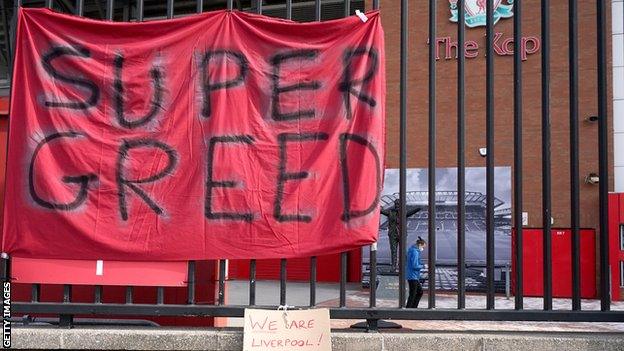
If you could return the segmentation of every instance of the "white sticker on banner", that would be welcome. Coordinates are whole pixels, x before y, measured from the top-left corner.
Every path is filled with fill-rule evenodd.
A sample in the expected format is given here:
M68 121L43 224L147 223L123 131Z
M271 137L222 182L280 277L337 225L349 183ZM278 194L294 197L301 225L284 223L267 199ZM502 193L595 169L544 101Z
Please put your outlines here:
M96 275L101 276L103 275L103 260L97 260L96 263Z
M356 10L355 12L358 17L359 17L362 22L366 23L368 20L367 16L362 12L360 10Z

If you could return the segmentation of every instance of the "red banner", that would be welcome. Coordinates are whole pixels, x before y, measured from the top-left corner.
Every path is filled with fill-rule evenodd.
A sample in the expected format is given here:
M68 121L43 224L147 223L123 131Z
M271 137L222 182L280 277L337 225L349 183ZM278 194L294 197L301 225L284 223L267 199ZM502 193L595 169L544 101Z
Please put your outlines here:
M175 19L135 23L102 22L55 13L45 9L20 9L10 114L9 149L3 245L3 250L18 257L124 260L174 260L232 258L269 258L319 255L351 249L377 240L379 196L383 178L385 78L383 33L378 12L367 12L367 23L354 16L335 21L300 24L246 13L221 11Z

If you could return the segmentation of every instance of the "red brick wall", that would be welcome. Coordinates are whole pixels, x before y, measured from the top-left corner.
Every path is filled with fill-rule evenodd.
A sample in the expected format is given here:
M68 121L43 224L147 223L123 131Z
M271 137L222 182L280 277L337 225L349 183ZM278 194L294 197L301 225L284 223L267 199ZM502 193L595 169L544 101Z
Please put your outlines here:
M552 1L551 6L551 132L552 187L554 227L570 227L569 123L568 74L568 38L567 1ZM596 17L595 2L579 2L579 102L581 205L581 226L598 228L598 186L582 183L586 173L598 172L597 153L597 123L584 122L585 117L597 114L596 39ZM428 1L410 2L409 21L408 167L427 167L428 157ZM541 50L523 62L523 84L524 208L529 214L529 227L541 227L542 174L541 169ZM476 167L485 166L485 158L479 157L478 148L485 147L485 27L466 28L466 40L475 40L479 45L479 56L466 61L466 154L467 166ZM387 145L386 168L398 168L400 36L400 0L381 0L381 10L386 42L387 98ZM456 89L457 61L453 59L446 60L442 57L437 64L437 167L454 167L457 161L457 134ZM495 58L495 160L496 166L513 166L513 56L497 56ZM540 0L523 1L523 35L540 37ZM457 24L449 21L450 14L448 2L438 0L437 37L448 37L457 40ZM513 18L499 20L495 27L495 32L502 32L505 38L513 36ZM610 142L610 166L612 161L612 151Z

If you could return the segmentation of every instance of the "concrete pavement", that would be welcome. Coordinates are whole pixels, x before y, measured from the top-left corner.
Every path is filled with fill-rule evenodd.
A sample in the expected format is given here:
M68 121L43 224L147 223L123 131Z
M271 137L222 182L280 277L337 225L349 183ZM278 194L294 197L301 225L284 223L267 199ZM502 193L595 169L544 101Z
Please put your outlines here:
M375 350L402 351L406 350L419 351L451 351L455 350L470 351L537 351L567 351L571 350L608 351L624 350L624 335L611 333L538 333L517 332L513 333L477 332L393 332L375 333L332 331L332 347L334 351L362 351ZM46 327L22 327L13 329L13 349L47 349L136 350L242 350L243 334L241 329L215 329L145 328L83 327L71 329L62 329Z
M624 323L611 323L549 322L453 321L426 321L410 320L408 321L398 321L405 329L423 331L468 331L549 332L553 331L566 332L607 332L624 333ZM257 281L256 286L256 305L279 305L279 281ZM318 307L339 307L339 285L335 283L317 283L316 297ZM286 301L288 305L305 306L309 304L309 284L301 282L288 282ZM248 304L249 281L227 281L226 286L227 304ZM369 299L368 290L361 289L359 283L349 283L347 287L346 307L368 307ZM457 304L456 295L451 293L437 293L436 298L436 308L456 308ZM466 295L466 309L486 309L486 295ZM524 309L538 310L543 308L543 298L524 297ZM495 303L496 308L505 309L514 309L514 297L508 299L504 296L497 296ZM553 302L553 310L571 310L571 299L555 298ZM600 300L583 300L582 301L582 310L600 310ZM332 320L331 324L332 328L348 328L359 320ZM399 301L392 299L377 299L377 307L397 307ZM241 327L243 323L242 318L228 318L223 325L231 327ZM624 310L624 301L612 301L612 310ZM426 294L421 299L420 308L427 308L428 298Z

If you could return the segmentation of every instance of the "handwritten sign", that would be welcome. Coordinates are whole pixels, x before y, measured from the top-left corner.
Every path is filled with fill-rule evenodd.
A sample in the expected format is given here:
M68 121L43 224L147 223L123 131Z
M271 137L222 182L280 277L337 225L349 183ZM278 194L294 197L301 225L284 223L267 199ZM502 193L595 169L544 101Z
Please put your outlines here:
M244 319L244 351L252 350L256 351L267 350L277 351L282 350L286 351L295 350L331 350L330 328L329 309L321 309L281 311L252 309L246 309Z
M11 107L4 224L3 251L17 257L98 260L172 260L270 258L304 257L345 251L377 241L384 152L385 89L383 33L378 12L369 12L366 24L355 16L335 21L302 24L234 11L218 11L168 20L126 23L91 20L40 9L20 9Z

